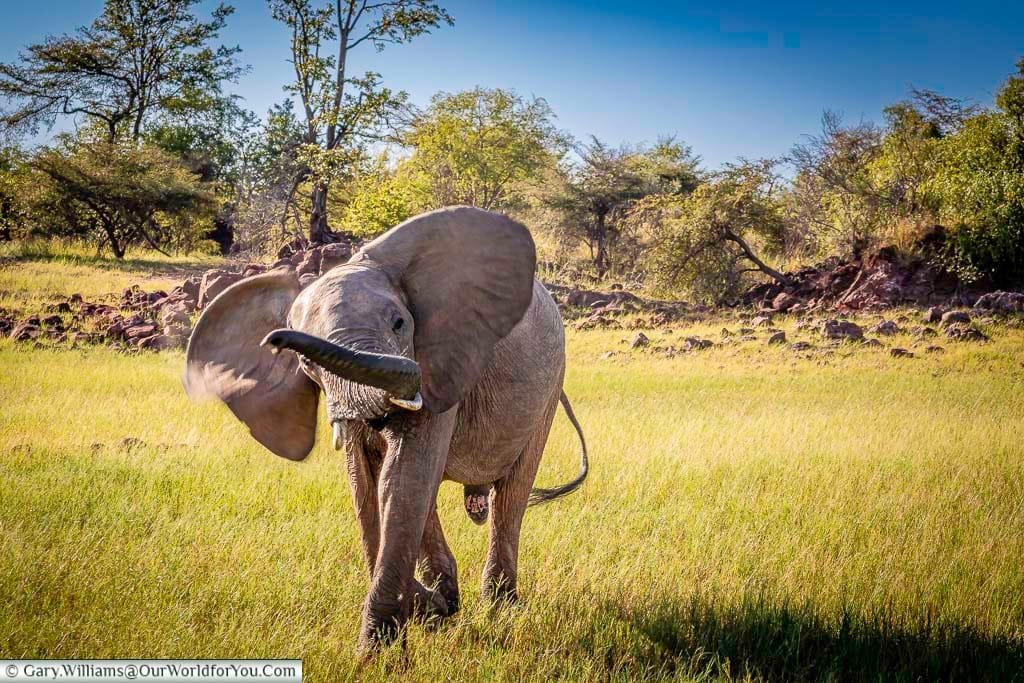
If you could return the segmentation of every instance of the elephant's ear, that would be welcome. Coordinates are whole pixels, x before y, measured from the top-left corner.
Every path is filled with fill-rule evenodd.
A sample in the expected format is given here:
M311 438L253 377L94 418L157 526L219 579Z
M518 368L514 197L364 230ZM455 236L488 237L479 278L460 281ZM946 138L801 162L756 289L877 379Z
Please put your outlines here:
M214 396L226 403L236 417L247 425L253 437L277 455L293 460L304 459L314 446L319 388L300 369L297 356L291 353L273 355L269 348L260 348L261 339L270 331L286 326L287 314L300 290L296 274L285 268L239 281L216 297L201 315L191 335L186 355L185 389L193 399Z
M455 405L474 385L494 354L494 347L521 319L531 303L536 259L534 242L527 228L502 215L470 207L450 207L418 216L397 226L364 247L361 254L381 266L406 292L415 323L414 350L422 375L422 393L426 407L437 414Z

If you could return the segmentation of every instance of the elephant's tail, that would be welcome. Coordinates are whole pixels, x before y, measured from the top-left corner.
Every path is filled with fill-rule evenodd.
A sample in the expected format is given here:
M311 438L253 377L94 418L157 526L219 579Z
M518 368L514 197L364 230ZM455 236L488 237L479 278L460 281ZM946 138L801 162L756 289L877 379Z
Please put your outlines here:
M534 488L529 497L527 505L531 506L552 501L575 491L583 484L589 471L588 456L584 434L566 394L562 391L560 397L560 402L579 437L581 446L581 466L580 471L576 478L569 482L552 488Z

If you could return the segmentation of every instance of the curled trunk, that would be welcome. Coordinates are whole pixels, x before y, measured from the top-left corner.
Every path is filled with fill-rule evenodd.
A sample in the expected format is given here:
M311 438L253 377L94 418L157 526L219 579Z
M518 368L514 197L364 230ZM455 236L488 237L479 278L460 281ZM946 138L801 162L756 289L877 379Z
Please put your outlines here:
M276 349L289 349L304 356L321 367L338 376L353 382L381 389L401 399L412 399L420 389L420 368L414 360L399 356L354 350L318 337L293 330L279 329L268 334L261 345L269 344Z

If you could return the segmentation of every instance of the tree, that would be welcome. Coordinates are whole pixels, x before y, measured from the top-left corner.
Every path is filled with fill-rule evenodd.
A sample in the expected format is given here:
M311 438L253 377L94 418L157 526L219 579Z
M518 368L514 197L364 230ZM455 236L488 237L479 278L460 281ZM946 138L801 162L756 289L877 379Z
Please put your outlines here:
M234 225L237 211L245 194L244 179L260 141L257 129L258 121L253 113L242 108L235 97L222 97L213 101L210 106L202 110L189 109L166 111L153 123L145 136L146 141L182 160L193 173L216 194L221 205L209 238L217 242L223 255L228 253L234 241Z
M52 127L58 117L80 115L104 127L106 144L113 144L122 133L137 143L150 116L161 110L203 109L220 96L222 81L232 79L241 71L234 61L238 48L210 47L234 9L224 4L216 6L209 21L198 21L191 9L201 0L106 0L102 14L90 26L79 29L75 34L49 38L26 49L16 63L0 64L0 93L16 105L2 116L5 126L35 130L41 125Z
M107 245L117 258L123 258L129 245L144 242L153 248L194 246L200 235L207 231L216 206L214 198L178 160L157 147L90 140L87 133L77 138L63 136L56 146L41 150L30 162L38 177L31 202L36 220L46 232L75 236L96 235L101 245Z
M414 176L421 189L423 208L436 208L456 204L471 205L490 210L508 210L517 203L524 182L535 177L544 166L561 157L567 144L565 137L553 125L554 115L545 100L539 98L524 99L510 90L477 88L456 94L440 93L433 97L430 107L415 121L403 142L412 149L412 156L404 164L404 170Z
M743 161L715 174L691 194L675 201L675 214L663 223L661 233L653 249L651 273L654 284L664 290L674 291L685 290L696 297L720 303L735 299L750 282L748 274L759 273L783 285L790 284L786 276L766 263L757 252L758 244L770 251L780 251L784 226L779 197L780 182L774 160Z
M981 112L965 121L960 130L942 140L939 153L940 163L930 188L940 199L942 219L952 228L943 256L944 264L966 282L986 279L996 286L1018 287L1024 284L1024 58L1018 62L1018 73L1010 77L996 95L997 110Z
M25 173L24 155L18 147L12 145L0 147L0 241L8 241L13 239L17 225L21 217L20 202L21 187Z
M352 173L362 158L366 144L383 138L383 133L403 111L407 96L381 87L379 74L367 72L361 78L348 75L350 52L367 42L379 51L389 44L404 43L443 24L453 24L451 16L437 4L428 0L344 0L318 7L313 0L269 0L273 17L290 28L292 61L296 79L285 89L298 98L304 111L306 128L301 156L302 166L293 185L297 189L306 180L311 181L309 239L317 243L330 240L327 213L328 193L332 182Z
M422 209L417 196L419 190L404 166L397 169L390 168L388 158L382 155L367 169L359 173L351 184L352 192L342 213L341 225L347 233L367 237L375 237L410 217Z
M553 228L567 239L581 241L588 247L593 265L599 277L603 277L613 264L611 252L621 237L634 224L626 220L632 203L646 196L661 193L684 196L700 183L699 159L689 148L669 138L662 140L652 149L613 148L593 137L591 143L577 148L578 163L564 168L553 178L549 178L538 202L557 212L558 218Z
M812 235L822 251L858 258L874 242L881 222L880 213L885 197L874 184L868 167L881 153L883 131L867 121L845 127L839 114L826 111L822 118L822 133L794 146L788 160L796 169L795 196L790 196L790 203L794 205L793 214L808 222L801 230Z

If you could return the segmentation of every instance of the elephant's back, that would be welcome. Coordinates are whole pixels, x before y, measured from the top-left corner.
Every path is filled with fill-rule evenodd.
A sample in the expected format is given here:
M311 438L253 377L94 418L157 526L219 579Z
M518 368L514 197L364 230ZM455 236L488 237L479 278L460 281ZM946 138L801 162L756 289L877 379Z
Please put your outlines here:
M494 356L477 385L460 404L458 419L445 476L461 483L478 484L490 483L504 476L532 435L542 427L546 415L560 395L565 366L565 335L560 313L556 303L543 285L535 279L532 302L523 318L496 346Z

